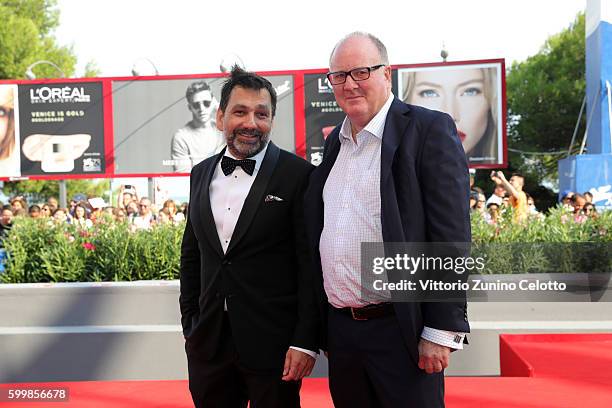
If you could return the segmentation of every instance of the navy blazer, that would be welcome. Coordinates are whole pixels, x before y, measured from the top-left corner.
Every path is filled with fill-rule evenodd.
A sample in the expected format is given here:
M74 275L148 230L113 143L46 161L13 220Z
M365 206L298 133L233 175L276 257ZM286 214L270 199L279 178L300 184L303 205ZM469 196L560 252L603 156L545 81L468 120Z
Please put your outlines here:
M467 160L453 121L447 114L404 103L395 98L386 118L381 150L381 175L380 181L382 233L384 242L471 242L469 209L469 176ZM424 302L394 303L396 313L406 345L414 359L418 363L418 342L424 326L449 331L469 332L466 302L442 303ZM324 290L319 250L320 237L323 227L323 188L340 150L339 126L326 138L323 162L312 172L305 198L305 215L311 253L315 270L315 282L324 324L328 306ZM324 350L326 346L325 326L320 341Z

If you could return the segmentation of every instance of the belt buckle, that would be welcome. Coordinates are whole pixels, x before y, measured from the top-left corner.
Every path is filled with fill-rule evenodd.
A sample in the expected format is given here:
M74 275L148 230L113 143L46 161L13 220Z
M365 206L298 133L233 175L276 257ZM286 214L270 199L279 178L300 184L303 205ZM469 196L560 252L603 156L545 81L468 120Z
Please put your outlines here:
M369 319L363 317L359 317L355 312L356 308L352 308L351 306L351 313L353 320L361 321L365 321Z

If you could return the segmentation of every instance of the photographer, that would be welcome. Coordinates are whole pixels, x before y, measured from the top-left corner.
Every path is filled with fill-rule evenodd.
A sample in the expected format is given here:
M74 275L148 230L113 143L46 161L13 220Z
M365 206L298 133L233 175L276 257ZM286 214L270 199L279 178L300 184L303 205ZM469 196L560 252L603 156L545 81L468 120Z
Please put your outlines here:
M131 185L125 185L121 184L119 193L117 197L117 207L125 210L126 212L128 206L130 202L134 201L138 202L138 198L135 186Z

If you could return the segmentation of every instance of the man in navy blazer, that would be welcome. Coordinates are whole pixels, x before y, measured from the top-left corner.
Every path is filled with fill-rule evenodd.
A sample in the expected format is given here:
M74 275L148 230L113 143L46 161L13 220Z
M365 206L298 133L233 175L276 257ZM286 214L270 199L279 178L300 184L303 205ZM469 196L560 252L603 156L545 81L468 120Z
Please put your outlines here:
M451 351L461 348L469 328L466 302L374 302L363 298L360 276L360 242L440 242L467 243L471 241L469 213L469 177L467 161L453 121L447 114L405 104L394 97L391 91L391 71L385 46L371 34L357 32L348 35L337 44L331 54L328 78L333 88L337 103L348 116L326 139L323 161L312 173L305 200L307 226L324 324L322 347L328 351L331 394L336 407L444 407L444 370L448 365Z

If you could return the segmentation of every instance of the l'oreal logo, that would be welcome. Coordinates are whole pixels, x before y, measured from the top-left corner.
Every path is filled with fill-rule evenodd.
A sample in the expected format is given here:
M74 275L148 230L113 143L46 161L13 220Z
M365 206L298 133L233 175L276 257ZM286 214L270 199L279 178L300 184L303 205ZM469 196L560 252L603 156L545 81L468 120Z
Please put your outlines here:
M30 89L30 95L31 103L48 103L81 102L90 102L90 96L86 94L83 87L71 87L67 86L63 87L51 87L46 86L38 88Z
M333 90L327 78L318 78L318 93L331 93L334 91Z

